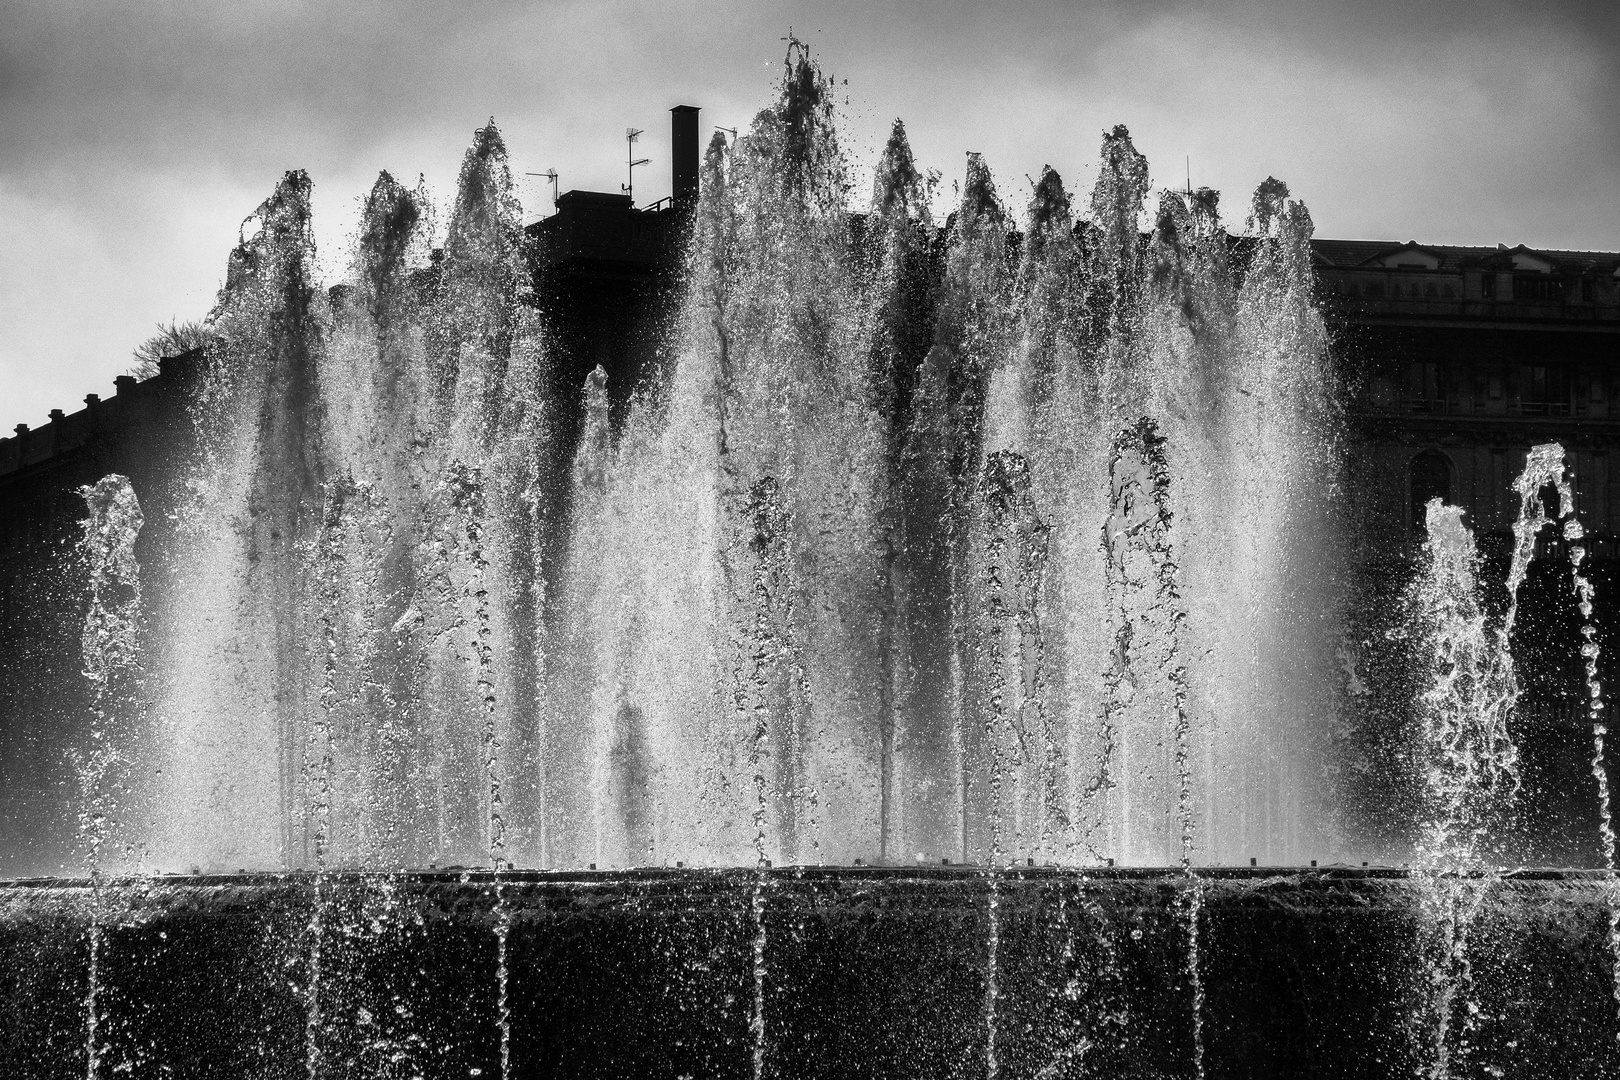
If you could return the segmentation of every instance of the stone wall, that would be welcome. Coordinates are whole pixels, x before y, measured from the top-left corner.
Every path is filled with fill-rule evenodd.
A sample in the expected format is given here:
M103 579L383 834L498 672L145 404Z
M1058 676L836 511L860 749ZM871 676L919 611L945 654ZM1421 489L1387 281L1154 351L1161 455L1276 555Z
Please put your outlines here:
M992 878L980 869L892 869L513 874L497 886L488 873L165 879L104 887L96 994L100 1075L237 1078L326 1076L502 1076L498 926L505 922L509 1077L1189 1077L1194 1075L1194 991L1188 968L1192 882L1176 872L1015 869ZM1447 1046L1454 1076L1600 1076L1620 1070L1605 885L1597 874L1516 875L1489 885L1467 941L1471 985L1451 965L1437 981L1423 903L1462 885L1376 869L1262 870L1211 871L1200 877L1198 1031L1208 1077L1394 1077L1434 1060L1436 992L1455 989ZM18 1078L85 1076L89 891L82 881L0 885L0 1075Z

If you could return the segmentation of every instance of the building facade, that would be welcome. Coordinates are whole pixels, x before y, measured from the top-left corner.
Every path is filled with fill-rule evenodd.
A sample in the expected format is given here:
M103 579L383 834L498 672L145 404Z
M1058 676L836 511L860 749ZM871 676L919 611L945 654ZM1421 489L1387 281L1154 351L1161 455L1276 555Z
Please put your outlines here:
M1464 508L1476 532L1499 545L1510 530L1519 506L1511 487L1532 444L1556 440L1565 445L1574 479L1578 510L1602 557L1612 557L1620 477L1611 468L1620 441L1620 253L1584 252L1322 240L1314 242L1321 294L1344 373L1353 435L1354 457L1379 547L1388 548L1421 524L1421 506L1435 495Z
M1487 608L1500 617L1506 606L1509 557L1523 498L1514 487L1533 445L1562 443L1588 556L1581 567L1596 586L1596 641L1602 681L1612 672L1608 614L1620 583L1616 543L1620 519L1620 253L1320 240L1314 243L1321 305L1330 327L1344 390L1346 483L1356 578L1346 640L1361 696L1347 711L1347 765L1378 779L1360 786L1364 828L1375 835L1400 816L1410 820L1424 762L1414 749L1415 703L1433 675L1417 666L1428 653L1414 648L1410 587L1420 567L1426 505L1433 497L1461 507L1477 538ZM1522 785L1515 814L1519 858L1546 864L1598 864L1593 732L1585 681L1582 628L1564 542L1557 529L1545 529L1521 593L1512 647L1520 697L1509 721ZM1553 491L1536 492L1550 517L1557 513Z

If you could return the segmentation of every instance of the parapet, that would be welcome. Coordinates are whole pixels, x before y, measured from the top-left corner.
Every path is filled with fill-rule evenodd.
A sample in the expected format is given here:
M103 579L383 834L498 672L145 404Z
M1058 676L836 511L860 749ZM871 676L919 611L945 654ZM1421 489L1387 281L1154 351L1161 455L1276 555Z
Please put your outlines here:
M106 399L94 393L85 396L83 408L70 414L59 408L50 411L48 423L36 429L19 422L10 438L0 439L0 490L47 462L121 435L125 429L136 423L143 427L168 421L176 393L195 371L203 356L200 349L160 361L160 373L142 381L130 373L116 376L114 396Z

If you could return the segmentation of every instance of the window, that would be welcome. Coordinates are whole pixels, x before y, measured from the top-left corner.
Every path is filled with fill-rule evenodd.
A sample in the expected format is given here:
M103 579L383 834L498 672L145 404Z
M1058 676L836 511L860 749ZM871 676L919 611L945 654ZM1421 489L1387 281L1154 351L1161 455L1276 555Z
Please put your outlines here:
M1609 532L1609 507L1607 493L1609 482L1609 471L1606 451L1593 451L1590 456L1588 468L1584 472L1585 488L1577 491L1577 499L1586 518L1584 524L1592 531Z
M1492 402L1501 402L1503 395L1503 380L1499 372L1479 369L1474 369L1472 392L1473 411L1477 413L1500 412L1500 407L1488 404Z
M1570 415L1570 378L1568 369L1552 365L1530 365L1521 370L1521 406L1523 415L1558 416Z
M1384 295L1384 283L1381 281L1369 281L1365 283L1364 293L1367 298L1374 299L1381 299Z
M1510 507L1513 495L1508 464L1508 455L1506 449L1492 449L1490 453L1491 459L1491 496L1490 503L1494 528L1507 528L1510 518Z
M1589 276L1581 277L1581 298L1583 302L1592 303L1595 298L1595 282L1593 278Z
M1422 413L1444 413L1446 409L1444 381L1445 373L1440 364L1429 362L1409 363L1406 368L1405 403L1408 411Z
M1413 531L1421 535L1426 531L1426 507L1430 500L1437 499L1446 504L1451 501L1451 464L1444 455L1434 450L1425 450L1416 455L1411 461L1409 471L1412 523Z
M1484 273L1481 277L1481 283L1482 297L1487 300L1493 300L1495 297L1496 285L1496 274L1492 273Z
M1555 301L1562 299L1562 280L1549 275L1539 274L1515 274L1513 278L1513 296L1515 300L1532 301Z
M1605 401L1603 372L1585 368L1577 368L1573 374L1576 412L1585 412L1587 404L1601 404Z

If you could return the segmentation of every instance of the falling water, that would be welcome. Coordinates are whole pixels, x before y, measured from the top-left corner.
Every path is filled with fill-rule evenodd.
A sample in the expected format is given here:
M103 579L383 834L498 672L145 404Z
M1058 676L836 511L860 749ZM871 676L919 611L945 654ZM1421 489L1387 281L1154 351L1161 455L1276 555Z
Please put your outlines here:
M330 913L327 892L327 865L331 839L332 809L333 726L341 701L340 674L342 655L339 644L343 618L342 601L343 565L346 536L345 510L349 492L341 481L326 484L325 505L316 556L320 595L320 623L323 642L323 659L315 714L309 728L306 762L311 762L309 811L314 820L312 898L306 933L308 940L305 1037L307 1077L316 1080L323 1075L323 986L326 924Z
M1572 581L1581 615L1581 649L1587 698L1587 717L1593 731L1591 770L1598 792L1599 834L1609 893L1608 913L1613 992L1616 1002L1620 1006L1620 888L1616 885L1615 839L1605 754L1605 706L1598 669L1600 651L1594 618L1594 589L1590 578L1582 569L1587 555L1584 529L1570 508L1573 501L1566 501L1563 531L1569 550ZM1560 487L1560 498L1566 497Z
M1273 184L1257 200L1251 258L1238 273L1210 193L1164 196L1150 241L1140 241L1146 167L1122 128L1109 133L1089 221L1077 220L1058 174L1043 172L1020 239L982 159L972 159L956 213L937 231L899 124L883 156L870 215L852 221L827 80L795 49L779 100L739 140L710 147L670 361L610 424L601 375L587 392L580 443L556 446L546 344L521 270L522 242L498 136L483 128L468 155L441 258L426 258L432 218L420 195L383 176L367 201L350 285L327 298L309 286L308 180L293 174L248 226L214 324L223 341L208 387L208 452L196 466L186 587L163 602L168 677L157 708L171 737L159 802L176 808L160 848L171 862L308 865L322 842L341 865L714 863L953 857L994 864L1024 858L1163 864L1295 849L1300 792L1316 751L1298 730L1321 701L1305 671L1317 620L1286 519L1316 522L1309 492L1328 466L1317 321L1309 303L1308 217ZM1099 629L1108 566L1092 531L1113 505L1105 431L1151 411L1165 439L1163 469L1178 476L1177 616ZM321 625L321 587L303 569L332 477L363 489L338 572L349 620L333 638L346 722L320 753L323 671L299 643ZM283 823L278 836L212 825L236 818ZM1164 638L1185 617L1192 629L1167 668ZM1236 527L1223 507L1234 499L1269 528ZM226 673L224 702L203 695L206 671ZM1174 716L1161 739L1139 724Z
M1106 743L1116 750L1101 766L1118 805L1117 851L1128 864L1153 863L1153 853L1179 847L1184 866L1191 854L1186 747L1189 728L1185 667L1180 659L1186 612L1178 586L1170 533L1169 480L1163 439L1153 421L1145 418L1117 436L1109 468L1112 489L1111 512L1103 528L1111 634L1116 645L1105 681L1107 692L1102 717ZM1173 843L1166 840L1173 828L1179 833Z
M1424 872L1424 914L1430 942L1425 958L1431 986L1430 1070L1434 1077L1450 1076L1454 1060L1465 1060L1478 1015L1469 947L1471 930L1484 901L1499 875L1488 866L1487 842L1519 789L1518 751L1507 726L1520 692L1510 648L1521 592L1542 530L1553 523L1542 502L1544 488L1556 490L1566 538L1575 541L1582 535L1560 444L1550 443L1533 447L1514 487L1521 498L1507 578L1507 606L1499 624L1490 618L1480 598L1479 555L1461 510L1433 499L1428 505L1423 571L1414 588L1415 607L1429 642L1432 682L1421 698L1421 754L1427 811L1418 845L1419 862ZM1570 555L1582 614L1590 627L1590 588L1578 571L1584 553Z
M152 773L162 786L147 797L170 810L158 853L169 864L313 866L324 843L332 864L381 866L510 861L505 753L514 730L533 740L537 692L532 608L541 543L534 530L550 415L517 209L498 133L481 128L468 154L442 257L427 258L433 219L421 195L382 175L367 202L355 252L354 283L326 294L313 289L308 179L292 173L246 225L212 324L222 343L210 362L197 412L203 450L188 480L194 499L182 515L182 577L160 602L165 677L155 710L171 736ZM322 541L323 506L338 477L346 488L341 535ZM320 632L327 645L310 651L303 641ZM320 628L339 604L341 625Z
M1151 418L1143 418L1117 435L1110 464L1112 511L1103 528L1111 629L1117 648L1107 678L1103 720L1105 749L1118 748L1119 764L1104 758L1096 788L1121 787L1120 799L1128 805L1147 789L1152 804L1166 801L1153 798L1153 784L1175 783L1174 823L1179 835L1180 865L1187 884L1178 903L1187 932L1186 973L1191 1000L1194 1070L1203 1077L1203 988L1199 962L1199 921L1205 887L1193 869L1195 810L1190 757L1188 674L1183 658L1187 616L1172 539L1169 474L1163 438ZM1123 824L1118 850L1132 852L1135 815L1128 812L1118 815Z
M768 864L761 862L750 891L749 911L752 930L750 941L750 971L752 986L749 1021L751 1080L763 1080L767 1048L766 1009L765 999L767 976L766 951L768 942L765 918L769 880L765 873Z
M1582 569L1588 554L1585 544L1585 531L1575 511L1574 491L1563 465L1564 451L1559 444L1548 444L1532 449L1531 459L1537 466L1535 477L1528 466L1519 491L1526 497L1528 482L1537 482L1536 496L1539 502L1540 489L1549 484L1558 492L1563 537L1567 544L1573 588L1582 622L1580 629L1587 716L1593 732L1591 771L1597 788L1599 836L1609 892L1608 914L1614 1000L1620 1005L1620 892L1615 879L1615 837L1605 756L1605 709L1598 667L1600 652L1594 615L1595 590L1588 574Z
M222 291L196 417L202 438L179 506L174 580L153 594L154 729L141 772L155 862L167 868L636 865L899 860L1163 865L1296 857L1319 813L1305 799L1322 754L1312 717L1331 709L1335 567L1326 494L1336 451L1320 320L1310 302L1309 215L1273 180L1257 193L1246 239L1225 232L1214 192L1163 192L1149 220L1147 165L1122 127L1106 133L1096 187L1079 199L1047 168L1016 223L982 158L971 156L953 213L937 228L927 208L933 191L896 123L877 169L869 212L854 215L830 82L795 43L778 98L739 138L710 145L665 362L608 408L606 367L586 387L562 386L499 133L475 132L441 238L429 199L383 174L365 201L346 284L316 289L309 178L292 172L245 224ZM1176 491L1175 611L1148 604L1169 554L1098 548L1096 522L1152 503L1146 478L1123 476L1109 434L1150 414Z
M609 408L607 367L564 387L498 132L476 131L441 239L428 197L383 174L365 201L345 285L316 289L309 178L291 172L244 226L219 302L196 420L203 435L180 512L176 578L154 605L157 739L141 798L165 811L151 843L163 865L312 869L306 1065L320 1073L341 964L329 876L347 868L491 865L502 1072L510 1068L508 870L517 865L754 864L755 1072L765 1069L766 902L771 864L952 859L988 867L987 1064L997 1074L1005 867L1023 861L1181 866L1196 1056L1202 1058L1199 865L1255 849L1283 859L1305 842L1314 716L1329 706L1313 655L1330 636L1333 559L1299 538L1327 535L1326 480L1333 468L1332 404L1308 258L1309 216L1274 180L1260 190L1242 243L1224 231L1213 192L1162 193L1150 216L1147 165L1122 126L1104 135L1098 181L1087 200L1044 169L1020 223L976 154L947 221L934 225L932 191L896 122L876 173L869 212L854 215L830 82L795 42L778 97L738 139L711 143L687 238L684 289L665 333L670 357ZM1170 548L1170 476L1176 476L1176 547Z
M1428 506L1424 572L1418 583L1418 607L1431 638L1434 683L1423 696L1422 748L1427 811L1418 859L1423 868L1424 960L1430 991L1429 1066L1432 1077L1449 1077L1453 1058L1466 1055L1474 1018L1469 934L1492 879L1485 870L1480 845L1517 785L1517 754L1506 727L1513 694L1513 679L1506 641L1507 624L1490 626L1479 598L1477 579L1478 556L1472 535L1461 520L1461 510L1432 500ZM1453 1035L1455 1016L1461 1010L1462 1028Z
M124 787L125 746L133 728L141 614L140 570L134 548L145 520L138 499L127 477L113 474L78 490L87 508L77 549L88 574L87 604L81 637L83 672L91 687L90 748L74 756L80 793L78 837L90 885L89 953L85 998L86 1080L99 1078L103 1051L99 1030L102 1017L100 957L104 922L103 877L104 852L118 813L118 793Z
M984 1013L986 1074L989 1080L996 1080L1000 1074L1000 1057L998 1051L999 1021L1001 920L1001 867L995 857L1000 852L994 852L991 864L987 872L988 886L986 921L986 939Z
M1058 995L1058 1006L1069 1021L1060 1028L1063 1034L1053 1058L1034 1074L1041 1080L1085 1072L1088 1055L1109 1049L1130 1026L1129 1010L1122 1005L1121 968L1113 925L1092 891L1096 884L1083 873L1058 892L1058 915L1062 925L1061 962L1066 977ZM1073 888L1072 905L1068 889Z
M983 565L976 577L980 596L973 663L984 696L982 746L988 750L986 793L989 829L985 1016L988 1076L998 1077L1001 1063L997 1052L1002 872L1009 856L1005 831L1011 823L1013 851L1046 849L1052 833L1056 746L1043 709L1044 658L1039 620L1041 583L1045 569L1048 529L1033 510L1026 459L1012 450L1000 450L987 455L981 475L980 537L974 544Z
M476 668L476 691L483 707L482 747L487 818L487 853L493 876L495 932L497 944L496 989L497 1024L500 1035L501 1079L508 1078L510 1058L510 1021L507 951L511 916L501 872L505 866L505 822L503 817L501 759L491 622L491 601L487 584L489 564L484 548L485 490L480 471L457 460L451 464L444 481L450 503L458 518L454 561L464 569L463 599L470 612L472 660Z
M78 834L91 882L88 1076L101 1071L104 882L135 700L136 624L149 618L150 738L131 800L153 811L148 843L159 866L309 870L313 900L292 967L305 974L305 1066L311 1078L338 1071L365 943L406 934L399 887L408 868L489 865L495 943L494 1000L502 1078L513 1072L511 940L518 866L753 866L747 919L752 1076L777 1068L767 1020L776 865L953 860L980 867L987 889L982 1018L988 1076L1015 1071L1016 863L1175 867L1195 1074L1204 1075L1207 866L1250 856L1293 862L1328 835L1332 807L1316 802L1335 690L1341 556L1333 547L1337 417L1310 261L1310 215L1273 179L1256 191L1243 237L1228 233L1214 191L1155 192L1125 127L1104 133L1095 186L1077 195L1048 167L1018 210L975 154L943 223L898 121L877 166L870 204L855 211L831 82L795 41L777 98L735 139L710 144L698 203L680 215L685 265L660 364L609 402L614 356L579 383L548 327L499 132L475 132L443 231L425 194L382 174L367 198L343 285L317 288L309 177L291 172L246 223L230 262L194 418L203 438L182 482L173 570L141 610L132 547L142 522L132 489L115 476L88 490L83 552L92 572L83 654L95 696ZM1589 554L1556 444L1530 452L1501 618L1481 601L1480 557L1458 509L1431 503L1421 579L1410 595L1431 670L1412 749L1422 765L1423 1006L1414 1028L1433 1076L1468 1067L1476 1022L1470 938L1490 888L1496 831L1520 781L1510 719L1520 689L1508 647L1553 486L1579 606L1619 1007L1620 919ZM1064 994L1101 1003L1123 978L1102 910L1077 882ZM1100 1003L1073 1049L1077 1060L1125 1019ZM355 914L335 883L349 870L381 870ZM364 1053L428 1051L376 1023Z
M455 562L464 570L462 597L471 614L462 618L472 627L469 642L476 671L475 688L482 712L481 738L484 790L487 806L488 863L499 871L504 862L505 830L502 808L499 731L491 621L491 600L488 585L489 562L484 547L485 490L480 470L458 461L452 462L444 481L450 504L458 517L459 527L455 539Z

